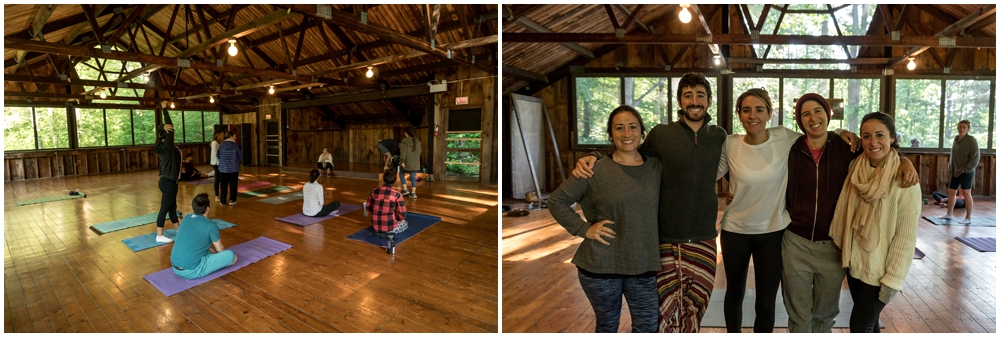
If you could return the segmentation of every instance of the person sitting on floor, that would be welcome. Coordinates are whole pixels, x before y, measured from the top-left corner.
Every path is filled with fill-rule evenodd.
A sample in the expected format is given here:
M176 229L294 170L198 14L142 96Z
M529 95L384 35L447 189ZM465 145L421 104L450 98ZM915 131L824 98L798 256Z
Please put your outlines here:
M383 186L374 189L369 196L366 203L365 208L372 216L372 225L376 232L397 234L407 230L407 222L404 220L406 215L406 208L404 203L402 194L391 187L395 184L397 171L391 168L384 172L383 177Z
M932 192L932 197L936 200L935 204L939 204L940 207L947 208L949 199L947 194L939 191ZM965 208L965 202L963 194L957 192L956 199L954 208Z
M192 162L192 155L189 151L182 162L182 171L181 175L180 180L189 180L202 178L207 176L195 168Z
M320 175L319 169L313 169L310 173L309 182L304 185L303 190L303 208L302 213L307 216L316 217L323 217L338 211L340 206L340 202L334 201L329 204L324 205L324 196L323 187L316 181Z
M207 193L200 193L192 200L193 213L185 216L182 220L184 226L179 227L175 238L175 242L170 255L170 260L175 274L186 279L196 279L208 275L217 270L236 263L237 257L234 252L225 249L221 242L219 227L208 218L210 211L210 203ZM215 252L211 252L213 247Z

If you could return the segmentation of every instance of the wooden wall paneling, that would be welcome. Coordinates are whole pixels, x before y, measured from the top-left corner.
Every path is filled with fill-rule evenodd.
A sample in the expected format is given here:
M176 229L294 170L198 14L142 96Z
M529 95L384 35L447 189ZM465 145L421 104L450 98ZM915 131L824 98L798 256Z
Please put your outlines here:
M434 148L435 158L431 159L433 170L439 179L443 179L446 175L446 137L445 135L448 129L448 111L447 104L448 96L440 93L434 95L432 100L434 119L436 124L440 124L439 129L439 135L434 143Z
M32 157L23 158L24 162L24 177L27 181L27 179L38 179L38 170L36 162L36 158Z
M6 159L4 161L4 181L7 182L11 181L11 176L10 171L11 173L10 165L10 161L12 160Z

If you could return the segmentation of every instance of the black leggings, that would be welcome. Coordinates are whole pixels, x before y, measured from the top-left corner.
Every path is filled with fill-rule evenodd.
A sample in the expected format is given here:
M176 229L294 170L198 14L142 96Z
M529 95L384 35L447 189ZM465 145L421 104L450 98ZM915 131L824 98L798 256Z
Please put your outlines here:
M213 188L215 196L215 197L219 197L219 192L220 180L221 178L220 173L218 169L218 165L212 165L214 172L214 178Z
M944 193L938 191L934 191L933 193L932 191L932 196L939 204L943 199L947 199L948 195ZM957 194L956 193L956 197L954 202L955 206L954 208L965 208L965 204L964 199L959 199ZM948 202L952 202L950 199Z
M773 331L775 319L775 306L777 292L780 284L782 267L781 245L784 230L762 234L742 234L722 230L720 236L721 245L727 284L724 302L724 316L728 333L740 332L742 325L742 309L746 285L746 281L750 259L752 256L755 270L756 295L754 333L769 333Z
M873 286L851 276L848 270L846 278L854 305L851 312L849 324L851 333L877 333L881 331L878 324L879 316L886 304L881 301L878 297L882 286Z
M236 202L238 187L238 180L239 172L234 172L232 173L217 173L216 178L217 180L221 179L220 191L221 193L220 203L227 204L227 196L229 199L229 203Z
M312 216L313 217L323 217L328 215L333 212L338 210L341 204L341 203L337 201L334 201L324 206L323 207L318 213Z
M174 225L178 223L176 212L177 208L176 199L178 190L178 186L177 182L167 178L161 177L158 182L158 186L162 194L161 203L156 222L157 228L163 228L165 223L165 219L168 214L171 221Z

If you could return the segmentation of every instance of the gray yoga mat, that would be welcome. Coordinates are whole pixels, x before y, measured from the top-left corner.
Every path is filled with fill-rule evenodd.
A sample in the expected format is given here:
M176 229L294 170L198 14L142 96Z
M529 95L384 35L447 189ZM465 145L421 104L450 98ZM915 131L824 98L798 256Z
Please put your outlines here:
M274 205L280 204L291 201L303 199L303 194L302 191L300 191L289 193L261 199L257 200L258 201Z
M708 307L702 321L701 327L725 327L725 317L723 312L724 300L726 289L715 289L711 296ZM840 312L835 321L834 328L849 328L849 321L853 306L853 302L849 290L841 290L840 303ZM742 327L747 328L752 328L754 323L755 315L754 302L755 304L755 291L752 289L746 289L743 304L743 310ZM774 328L787 328L788 324L788 315L785 309L781 292L780 288L776 297L775 316ZM884 327L880 320L879 324L880 328Z
M21 201L17 201L16 204L19 206L21 206L47 202L65 200L70 199L83 198L87 195L81 194L79 195L63 195L44 198L33 199Z
M936 216L923 216L923 218L935 225L944 226L965 226L988 227L996 227L996 218L982 218L976 217L972 218L970 224L963 224L957 223L964 219L964 214L962 218L955 218L944 220L940 219Z

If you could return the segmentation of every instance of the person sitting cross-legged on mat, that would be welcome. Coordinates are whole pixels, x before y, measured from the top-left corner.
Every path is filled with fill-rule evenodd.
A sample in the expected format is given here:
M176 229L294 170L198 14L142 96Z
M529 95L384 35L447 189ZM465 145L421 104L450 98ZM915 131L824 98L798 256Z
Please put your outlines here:
M201 178L206 176L194 167L192 160L192 155L189 151L182 162L182 170L180 180L188 180Z
M324 197L323 186L316 181L320 175L319 170L313 169L310 173L309 182L304 185L303 190L303 214L307 216L316 217L323 217L335 212L340 208L340 202L334 201L328 204L324 205Z
M175 274L186 279L196 279L208 275L217 270L233 264L238 260L234 252L225 249L221 242L220 234L218 226L208 218L210 211L210 203L207 193L200 193L192 200L193 213L185 216L182 221L185 226L179 227L171 253L170 258ZM211 251L214 246L214 253Z
M383 175L383 181L384 185L373 190L369 196L366 203L365 208L372 216L372 225L376 232L387 233L401 233L407 229L407 222L404 220L406 215L406 208L404 203L402 194L391 187L395 184L397 171L393 169L387 169Z

